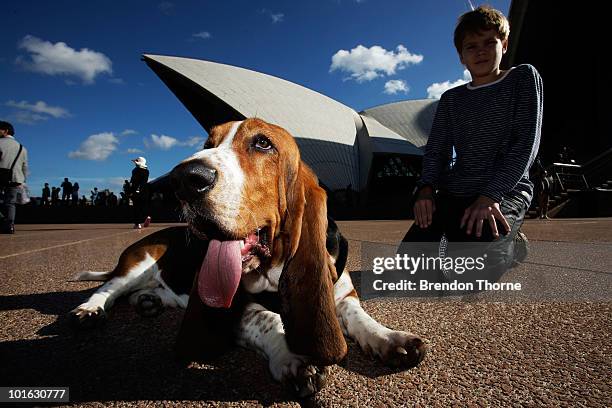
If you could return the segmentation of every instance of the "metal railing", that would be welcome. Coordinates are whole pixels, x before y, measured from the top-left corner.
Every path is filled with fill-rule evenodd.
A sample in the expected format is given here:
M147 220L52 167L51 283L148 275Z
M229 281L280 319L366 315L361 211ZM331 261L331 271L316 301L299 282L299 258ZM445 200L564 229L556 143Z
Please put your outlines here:
M564 192L570 190L589 190L589 184L586 179L582 165L561 163L553 163L547 171L553 175L555 181L558 185L561 192Z
M585 177L593 187L598 186L605 182L612 179L612 148L603 152L583 165L583 173Z

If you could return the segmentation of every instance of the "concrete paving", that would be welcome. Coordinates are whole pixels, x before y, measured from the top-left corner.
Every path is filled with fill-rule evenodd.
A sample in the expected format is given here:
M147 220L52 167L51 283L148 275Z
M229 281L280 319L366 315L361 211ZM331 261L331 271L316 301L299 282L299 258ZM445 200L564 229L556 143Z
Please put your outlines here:
M341 365L334 366L327 386L312 401L298 401L271 380L265 361L252 352L238 348L209 364L193 364L185 369L174 362L172 350L183 312L169 309L157 318L142 318L123 300L113 308L105 327L77 333L68 324L65 314L85 299L99 285L94 282L69 282L70 278L82 270L106 270L112 268L123 248L145 235L168 225L156 225L145 230L131 230L128 224L66 225L17 225L17 234L0 236L0 386L69 386L72 406L296 406L309 403L326 407L349 406L372 407L403 406L612 406L612 219L527 220L523 228L532 243L527 261L505 274L502 281L523 283L525 291L511 295L489 292L467 298L415 299L396 297L364 300L364 308L377 320L392 328L410 331L425 338L431 350L421 365L405 372L389 369L368 358L350 341L348 355ZM363 246L372 243L394 247L411 225L410 221L346 221L338 224L350 241L351 253L348 266L357 285L361 271L368 268L359 258Z

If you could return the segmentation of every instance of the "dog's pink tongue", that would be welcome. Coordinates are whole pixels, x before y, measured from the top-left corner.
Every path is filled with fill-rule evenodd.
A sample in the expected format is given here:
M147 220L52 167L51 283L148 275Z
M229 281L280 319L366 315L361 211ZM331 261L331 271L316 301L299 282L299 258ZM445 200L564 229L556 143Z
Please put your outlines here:
M211 240L198 277L198 292L201 299L208 306L219 308L229 308L239 285L241 274L241 258L240 241L223 241Z

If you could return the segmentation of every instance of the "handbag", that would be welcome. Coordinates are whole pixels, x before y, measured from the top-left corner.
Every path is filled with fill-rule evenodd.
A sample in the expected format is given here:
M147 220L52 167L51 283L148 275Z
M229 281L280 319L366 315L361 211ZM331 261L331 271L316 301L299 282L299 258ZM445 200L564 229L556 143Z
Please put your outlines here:
M9 186L14 183L12 182L13 174L13 170L16 163L22 151L23 147L20 143L20 145L19 150L10 168L11 169L4 168L0 168L0 185L1 187L5 187Z
M26 184L21 184L17 187L16 196L16 204L20 205L24 205L29 203L31 201L29 191L29 189Z

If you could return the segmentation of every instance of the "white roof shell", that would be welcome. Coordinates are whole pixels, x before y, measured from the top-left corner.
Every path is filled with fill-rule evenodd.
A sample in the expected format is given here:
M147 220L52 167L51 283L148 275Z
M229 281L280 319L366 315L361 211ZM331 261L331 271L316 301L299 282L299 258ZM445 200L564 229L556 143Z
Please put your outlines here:
M407 123L412 121L411 115L419 114L427 105L420 102L413 107L409 101L369 109L359 114L354 110L326 96L294 83L269 75L238 67L196 59L148 54L143 56L145 61L160 77L205 127L209 127L206 116L211 103L217 107L223 105L232 119L237 120L249 117L257 117L285 128L296 138L302 157L313 169L324 184L332 190L342 189L349 185L365 188L372 153L387 152L421 155L420 147L424 144L423 125ZM363 130L364 124L369 138L357 138L357 130ZM204 100L199 96L203 94L214 97ZM185 97L188 92L193 98Z

